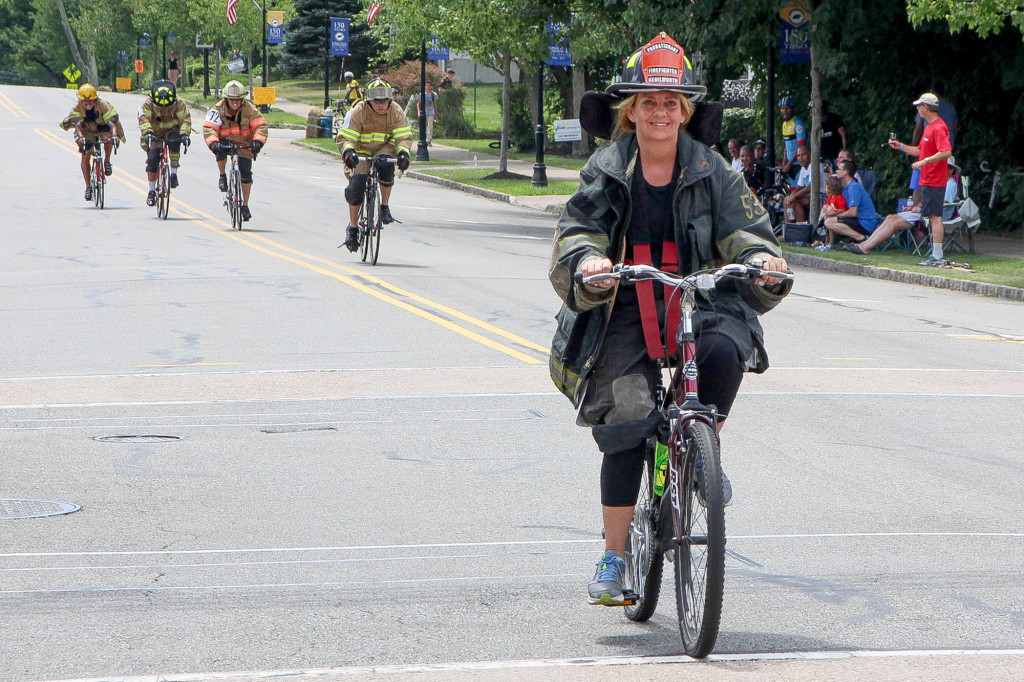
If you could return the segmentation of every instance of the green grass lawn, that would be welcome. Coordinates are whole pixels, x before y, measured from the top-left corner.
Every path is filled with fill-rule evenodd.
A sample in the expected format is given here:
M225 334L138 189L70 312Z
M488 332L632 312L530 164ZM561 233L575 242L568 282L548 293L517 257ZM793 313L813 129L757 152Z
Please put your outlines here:
M493 169L465 168L461 169L423 170L422 173L481 188L516 196L567 195L575 191L578 183L565 181L550 181L546 187L533 187L531 179L517 180L484 180L484 176L494 173Z
M953 269L917 266L923 257L895 248L890 248L883 252L873 251L868 256L860 256L844 251L819 252L809 247L796 247L784 245L785 250L870 266L935 275L943 277L973 281L1020 288L1024 288L1024 260L974 254L946 253L944 257L954 262L969 263L975 272Z
M490 148L490 139L465 139L435 138L435 143L463 149L480 154L488 154L496 157L500 155L500 150ZM544 161L546 166L555 166L572 170L581 170L588 158L578 158L549 154L545 154ZM534 162L536 155L533 151L524 153L516 152L510 149L508 153L508 158L514 160Z

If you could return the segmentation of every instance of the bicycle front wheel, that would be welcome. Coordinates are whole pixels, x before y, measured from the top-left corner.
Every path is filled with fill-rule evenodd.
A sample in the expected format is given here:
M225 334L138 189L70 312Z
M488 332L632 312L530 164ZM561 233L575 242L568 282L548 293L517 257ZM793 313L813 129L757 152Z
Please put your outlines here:
M235 167L232 172L230 182L232 213L232 227L240 232L242 229L242 219L241 208L243 201L243 196L240 177L240 173Z
M170 193L169 170L166 165L161 164L157 180L157 209L158 217L162 219L166 219L168 214Z
M379 187L375 187L376 201L377 208L376 212L375 219L370 230L370 248L371 262L374 266L377 264L382 233L382 219L379 207L381 203Z
M625 545L625 560L626 564L623 587L634 592L638 597L634 604L624 607L627 618L639 622L648 620L655 612L658 602L663 572L664 554L656 535L655 516L660 508L661 497L654 496L654 464L653 453L649 449L646 453L639 495Z
M378 218L377 195L376 184L368 181L363 204L363 219L360 224L361 236L361 261L365 262L375 254L374 244L376 235L375 230Z
M104 191L105 183L105 178L102 163L94 159L93 164L93 196L94 206L103 210L105 203Z
M710 654L717 638L720 622L724 588L725 526L719 444L713 427L703 422L693 421L687 427L684 440L679 444L685 448L676 460L682 471L673 472L673 478L682 484L673 488L673 494L679 494L680 499L674 501L676 542L674 560L678 618L685 653L700 659Z

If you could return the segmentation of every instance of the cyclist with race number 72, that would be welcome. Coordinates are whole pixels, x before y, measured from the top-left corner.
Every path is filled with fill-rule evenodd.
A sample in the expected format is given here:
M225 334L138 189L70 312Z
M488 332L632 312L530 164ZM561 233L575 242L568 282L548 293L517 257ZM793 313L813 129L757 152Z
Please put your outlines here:
M248 205L253 180L252 163L266 142L268 133L267 121L257 107L245 99L249 91L238 81L232 80L226 84L222 92L223 96L208 112L203 124L203 131L206 144L216 156L219 173L218 188L223 192L227 192L227 178L225 170L227 153L221 150L221 143L243 146L251 145L252 149L238 150L238 166L241 177L243 201L241 208L242 219L248 221L252 215Z
M98 97L97 89L91 84L87 83L79 87L77 93L78 101L61 123L62 130L75 129L74 137L81 155L81 168L85 183L85 200L90 202L93 198L90 180L90 156L88 143L96 143L99 139L109 143L114 135L123 142L125 138L116 109L108 102ZM104 174L109 177L113 172L111 161L112 144L106 144L104 151Z
M346 234L345 246L354 253L359 248L358 221L360 208L364 199L369 162L360 160L358 156L373 157L381 155L397 158L397 167L404 172L409 166L413 135L403 109L393 104L394 88L384 79L376 78L367 85L364 100L358 102L346 116L336 138L339 150L342 154L349 183L345 190L345 198L349 206L350 219ZM381 194L380 216L383 225L395 221L388 206L394 182L394 167L389 164L381 164L378 171Z
M157 198L156 186L158 166L164 142L151 142L150 138L170 139L181 140L167 143L170 160L170 189L178 187L177 171L179 167L181 145L189 146L191 129L191 119L188 107L184 101L177 98L176 87L171 80L159 80L153 83L150 96L143 102L138 111L138 120L140 131L140 145L147 154L146 170L149 186L149 190L146 202L149 207L155 205Z
M604 458L599 479L606 544L587 594L590 604L618 605L623 603L624 552L643 473L646 441L657 433L662 418L655 396L662 366L677 362L676 333L680 310L679 292L661 285L616 286L618 280L610 276L590 284L573 281L577 272L588 277L612 272L615 263L645 264L682 275L724 264L762 262L764 270L787 272L787 265L763 207L738 173L733 172L723 158L683 128L698 129L700 140L716 140L720 117L708 135L705 114L712 106L700 103L706 88L695 84L684 49L663 32L626 60L623 79L602 93L588 92L581 103L581 123L596 136L612 140L594 153L581 172L580 185L560 216L548 276L563 302L549 362L553 381L578 409L578 423L589 426ZM745 371L764 372L768 365L757 316L774 308L789 291L791 284L766 274L754 279L724 283L698 302L694 321L699 402L717 407L718 429L730 411ZM723 503L728 504L732 489L723 473Z

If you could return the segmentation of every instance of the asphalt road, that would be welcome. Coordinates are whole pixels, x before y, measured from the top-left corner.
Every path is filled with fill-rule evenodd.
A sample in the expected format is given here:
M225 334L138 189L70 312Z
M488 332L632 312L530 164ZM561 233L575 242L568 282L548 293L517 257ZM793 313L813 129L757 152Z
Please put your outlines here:
M345 210L340 162L288 144L295 133L276 131L255 166L251 221L240 234L227 225L212 156L198 144L185 158L167 222L144 205L143 154L137 145L136 95L112 95L130 133L116 160L104 211L86 203L71 136L56 126L72 103L73 92L0 86L0 195L4 203L0 270L0 500L62 500L82 507L70 515L0 520L0 680L125 679L587 679L606 674L628 679L1020 679L1024 674L1024 452L1024 306L1009 301L798 269L794 294L765 319L772 369L747 378L723 436L723 458L737 494L726 515L730 549L722 630L711 662L687 663L681 652L671 585L651 622L633 625L616 610L586 607L584 590L601 547L597 451L547 377L546 354L558 302L545 277L554 217L407 179L398 180L391 208L401 223L386 228L378 266L367 266L341 248Z

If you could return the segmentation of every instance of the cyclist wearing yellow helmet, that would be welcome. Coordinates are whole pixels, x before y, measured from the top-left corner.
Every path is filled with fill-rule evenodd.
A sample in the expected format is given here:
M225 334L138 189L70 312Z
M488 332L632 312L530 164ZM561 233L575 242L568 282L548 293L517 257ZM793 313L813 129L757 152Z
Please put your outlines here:
M138 119L140 131L140 145L147 154L146 170L149 183L149 192L147 198L147 205L152 206L156 204L156 180L161 151L164 142L149 142L150 138L178 139L182 141L167 143L171 163L170 180L170 188L176 188L178 184L177 170L179 166L181 144L184 143L187 149L190 142L191 120L187 104L176 96L176 87L171 80L158 80L152 84L150 96L143 102L138 111Z
M359 83L355 78L353 72L349 71L344 73L345 88L344 103L349 109L359 101L363 99L363 92Z
M63 130L75 129L74 137L81 155L81 168L85 184L85 201L92 201L89 173L89 156L86 142L109 141L113 134L123 142L125 138L116 110L109 102L99 98L96 88L87 82L78 89L76 104L60 124ZM109 177L113 171L111 160L112 146L108 144L105 148L104 172Z
M404 170L408 168L413 137L407 118L401 107L392 105L394 90L389 82L381 78L376 78L367 85L366 99L358 102L346 117L336 138L337 145L342 154L346 168L345 172L350 181L345 191L345 198L349 205L350 221L347 231L345 245L351 252L358 250L358 214L364 199L369 162L359 160L358 156L371 157L379 155L396 156L399 169ZM380 213L382 222L388 224L394 221L388 204L394 182L394 167L389 164L380 167L378 173L381 195Z
M248 205L253 178L252 162L267 141L268 123L255 105L245 99L248 92L240 82L234 80L227 83L222 92L223 96L208 112L203 124L204 139L207 145L216 156L219 173L218 188L223 192L227 192L227 180L225 171L226 155L220 148L222 142L234 145L252 145L252 150L242 150L238 152L238 166L241 176L243 199L242 220L249 221L252 215Z

